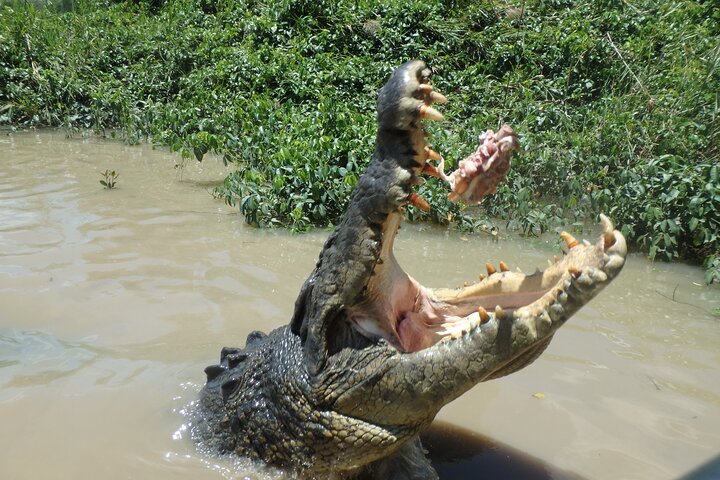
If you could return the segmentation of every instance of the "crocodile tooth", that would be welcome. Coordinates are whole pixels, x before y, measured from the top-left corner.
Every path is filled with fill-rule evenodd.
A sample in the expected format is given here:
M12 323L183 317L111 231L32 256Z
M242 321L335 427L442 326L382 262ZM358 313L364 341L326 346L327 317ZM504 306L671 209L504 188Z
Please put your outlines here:
M562 290L558 292L557 298L561 305L563 305L567 304L568 300L568 294L566 291Z
M426 200L425 200L417 194L413 192L410 195L409 199L409 203L423 211L428 212L432 209Z
M497 319L501 319L505 318L505 314L506 315L504 311L500 305L497 305L495 308L495 316Z
M569 233L565 231L564 231L560 233L560 237L564 240L568 248L571 249L575 247L579 244L576 238L574 237Z
M479 274L479 281L483 281L486 278L485 275L481 274Z
M430 120L440 121L444 119L444 117L439 111L434 108L424 104L420 105L420 113L421 117L426 118Z
M206 367L204 371L207 377L207 381L210 381L216 378L228 368L222 365L212 365L207 367Z
M563 318L564 313L564 310L562 306L558 303L553 303L548 309L548 313L552 321L556 322Z
M575 287L582 291L587 291L594 287L593 271L591 270L577 277L574 277L573 284Z
M430 99L432 102L439 103L446 103L448 100L444 95L436 91L434 91L430 93Z
M572 266L574 267L569 267L568 270L572 277L574 278L578 278L581 274L582 273L581 270L576 267Z
M439 153L426 146L424 150L428 158L437 161L441 161L442 157Z
M482 325L488 322L490 318L490 316L485 308L481 306L479 306L477 310Z
M506 272L510 270L506 263L504 261L500 261L499 263L499 267L502 272Z
M488 263L486 263L486 269L489 276L494 274L495 272L496 274L496 270L492 264Z
M424 94L429 94L433 91L433 87L429 84L420 84L417 89L420 92Z
M428 163L425 163L422 170L422 173L433 176L438 177L440 177L440 173L436 167Z
M605 233L612 233L614 230L614 226L612 222L608 217L603 214L600 214L600 219L604 234Z
M540 323L544 328L548 328L552 325L552 321L548 312L544 309L539 315L538 317L537 317Z
M441 103L445 103L449 100L445 96L438 92L434 91L433 87L429 84L422 83L418 86L417 91L429 97L430 102Z

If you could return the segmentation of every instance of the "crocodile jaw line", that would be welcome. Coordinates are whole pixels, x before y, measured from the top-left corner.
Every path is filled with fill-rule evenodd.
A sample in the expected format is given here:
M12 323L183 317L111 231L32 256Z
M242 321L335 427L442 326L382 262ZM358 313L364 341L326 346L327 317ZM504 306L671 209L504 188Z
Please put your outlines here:
M382 337L401 352L414 352L429 348L442 341L452 341L478 328L490 328L498 322L521 322L538 334L556 318L568 317L604 287L622 268L627 250L624 237L617 231L606 217L602 216L602 232L595 244L580 242L563 232L568 252L543 271L539 270L530 275L509 271L502 261L500 270L488 265L488 276L475 283L458 289L428 288L421 285L402 269L393 255L392 249L402 216L395 214L390 216L386 224L382 251L368 286L368 301L352 308L349 317L362 334L372 337Z

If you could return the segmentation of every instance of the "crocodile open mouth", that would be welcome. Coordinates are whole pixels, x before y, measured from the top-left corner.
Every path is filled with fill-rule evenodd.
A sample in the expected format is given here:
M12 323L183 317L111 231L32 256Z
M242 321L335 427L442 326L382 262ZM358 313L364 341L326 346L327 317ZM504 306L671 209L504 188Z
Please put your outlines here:
M487 275L474 284L458 289L433 289L422 286L399 266L391 250L402 218L401 212L390 214L383 227L382 249L368 286L364 302L347 309L348 317L358 330L366 336L384 338L402 352L414 352L425 349L445 339L452 339L489 322L513 321L519 319L531 328L540 328L543 323L560 323L599 292L622 268L626 253L625 240L606 217L601 216L602 232L595 243L579 242L566 232L561 233L568 251L546 269L529 275L510 271L503 261L497 267L486 265ZM455 172L445 175L443 157L431 148L423 120L443 120L443 115L430 105L447 102L446 97L436 92L429 83L429 70L418 68L417 78L403 77L404 93L397 110L415 112L407 123L402 115L390 116L391 109L379 112L380 122L409 131L416 164L412 184L422 183L416 176L424 173L445 180L450 186L449 200L476 203L495 190L509 170L511 153L519 148L519 142L512 128L503 125L496 133L489 130L479 138L481 142L476 152L460 162ZM415 193L408 195L408 203L425 210L431 207ZM436 168L429 161L440 161Z
M425 349L445 339L457 338L475 328L490 322L511 322L518 318L531 325L567 318L599 292L621 269L625 261L626 249L625 239L612 225L609 219L601 215L602 232L596 242L578 241L566 232L561 233L567 248L566 253L544 270L528 274L512 271L501 261L497 269L491 264L486 265L487 275L481 275L478 282L458 289L428 288L421 285L403 270L394 258L391 247L384 249L368 287L367 301L350 309L349 317L359 331L368 336L385 338L400 351L411 352ZM390 224L386 228L397 230L398 223ZM395 232L388 232L386 239L394 237Z

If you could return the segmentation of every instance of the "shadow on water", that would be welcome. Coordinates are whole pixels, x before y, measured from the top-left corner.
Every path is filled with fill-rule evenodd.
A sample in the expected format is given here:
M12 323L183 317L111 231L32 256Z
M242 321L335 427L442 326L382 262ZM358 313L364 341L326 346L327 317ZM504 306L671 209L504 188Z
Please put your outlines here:
M680 480L715 480L720 479L720 454L701 466L682 477Z
M481 477L491 479L554 480L581 480L580 476L554 468L531 456L482 435L446 422L436 421L421 437L432 463L442 480L474 480Z

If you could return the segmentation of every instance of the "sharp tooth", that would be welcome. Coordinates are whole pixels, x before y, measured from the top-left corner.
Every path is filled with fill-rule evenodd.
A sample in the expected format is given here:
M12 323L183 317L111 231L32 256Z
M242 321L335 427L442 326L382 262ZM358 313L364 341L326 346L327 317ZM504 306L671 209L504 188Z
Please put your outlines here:
M488 263L486 263L486 269L489 276L494 274L495 272L496 274L496 270L492 264Z
M578 278L581 274L582 273L581 270L576 267L571 267L569 268L568 269L569 273L575 278Z
M478 310L479 317L482 325L488 322L490 318L490 316L486 310L486 309L481 306L479 306L477 312Z
M425 147L425 151L428 158L436 161L440 161L443 157L441 155L430 148L429 147Z
M556 254L553 258L554 259L554 263L558 263L560 259L559 258Z
M444 96L438 92L434 91L430 93L430 98L432 102L439 103L445 103L449 100Z
M421 197L415 193L411 193L409 199L409 203L426 212L429 212L431 209L429 204Z
M481 274L479 276L479 281L483 281L486 278L485 275Z
M444 119L444 116L437 110L431 107L424 104L420 106L420 113L421 117L431 120L439 121Z
M571 249L577 246L578 245L578 241L572 235L567 232L564 231L560 233L560 237L564 240L568 248Z
M591 246L591 244L588 240L584 239L583 240L583 245L586 246Z
M562 306L558 303L555 303L549 307L548 312L550 317L553 322L560 320L564 315L564 310Z
M420 84L417 89L420 92L424 94L428 94L432 92L433 91L433 87L431 85L427 84Z
M557 298L560 303L560 304L564 305L567 304L568 298L568 294L564 291L560 291Z
M468 287L468 285L469 285L467 281L465 282L464 283L464 287Z
M504 261L500 261L499 263L499 267L502 272L506 272L510 270L506 263Z
M543 310L538 317L538 319L545 328L549 327L552 323L552 321L547 311L548 310Z
M600 219L604 234L605 233L612 233L614 229L613 223L612 222L608 217L603 214L600 214Z
M425 163L421 172L436 177L440 177L440 175L436 167L428 163Z
M497 319L501 319L505 318L505 313L503 309L498 305L495 308L495 316Z
M446 97L438 92L434 91L432 86L428 84L420 84L417 89L417 91L429 97L430 102L440 103L444 103L448 101Z

